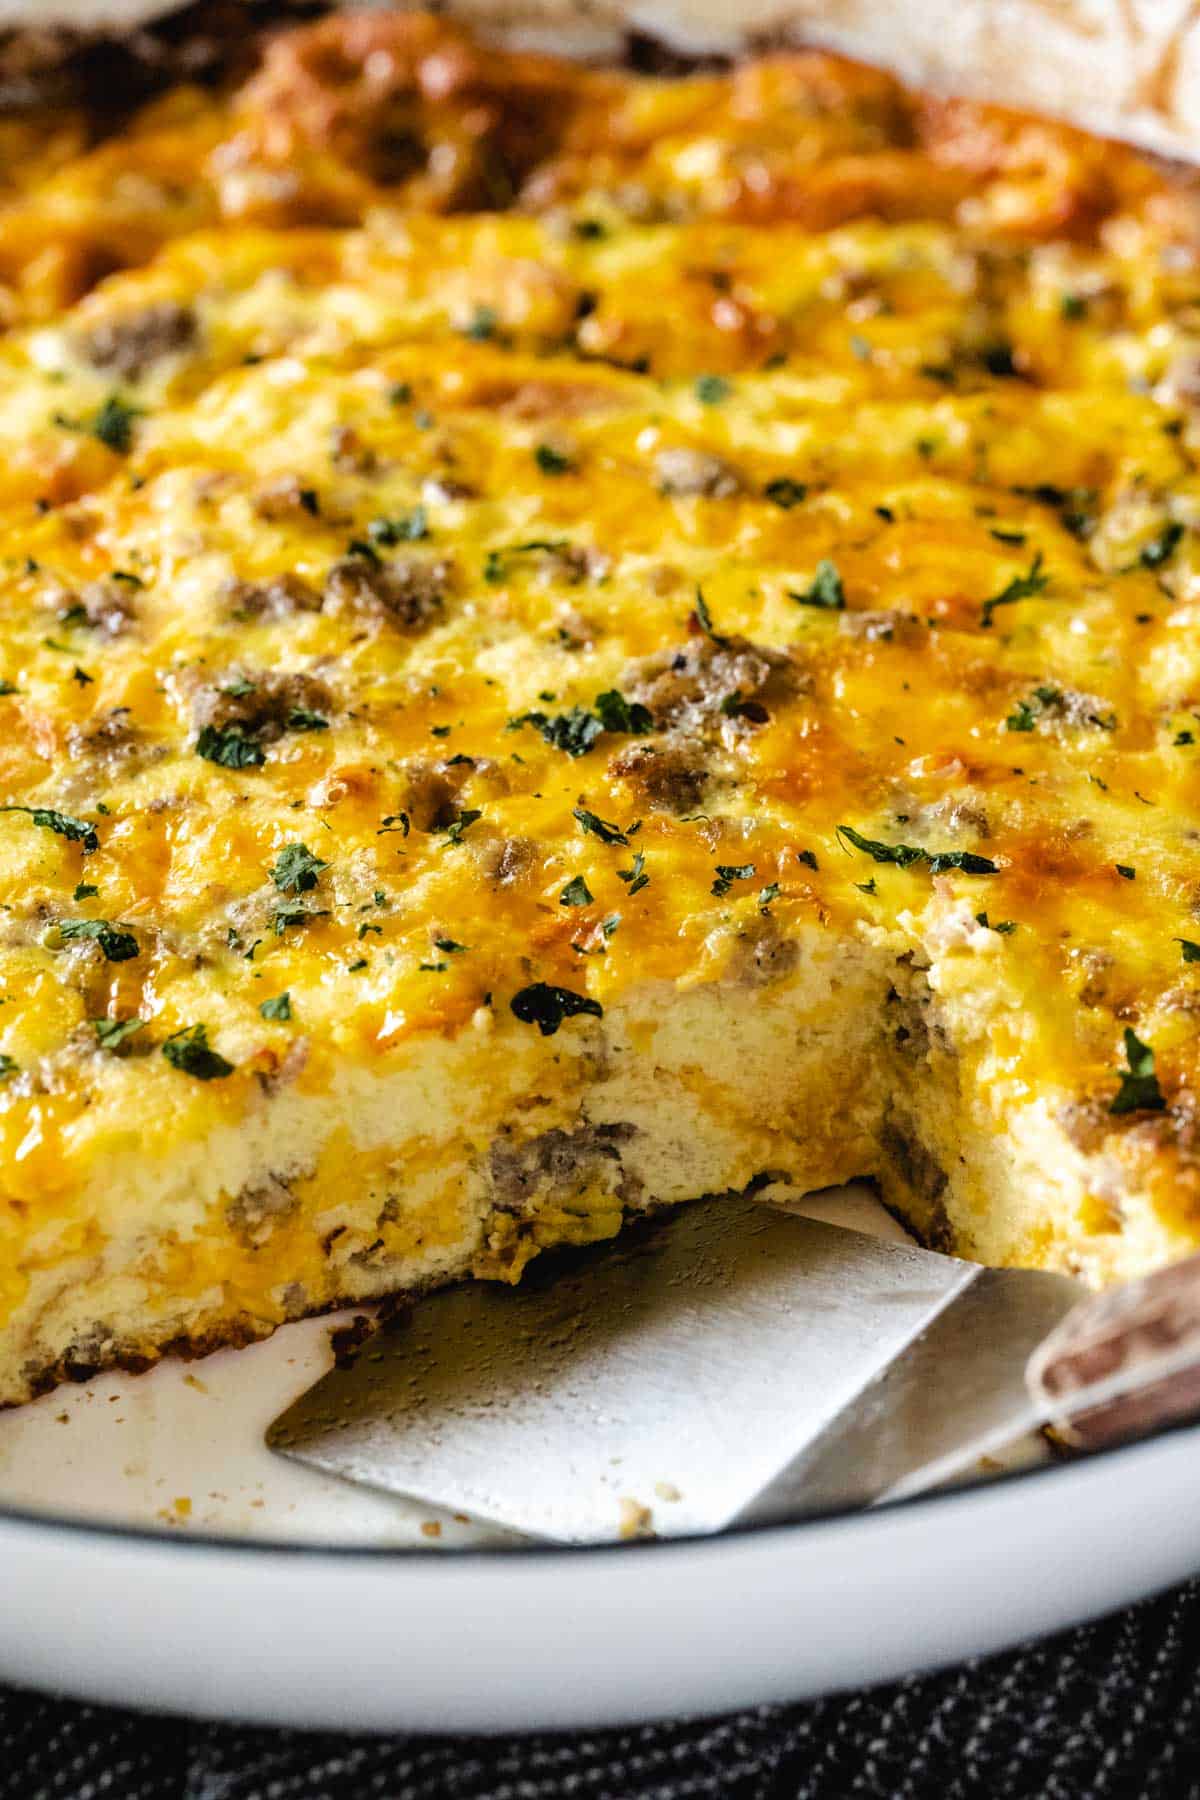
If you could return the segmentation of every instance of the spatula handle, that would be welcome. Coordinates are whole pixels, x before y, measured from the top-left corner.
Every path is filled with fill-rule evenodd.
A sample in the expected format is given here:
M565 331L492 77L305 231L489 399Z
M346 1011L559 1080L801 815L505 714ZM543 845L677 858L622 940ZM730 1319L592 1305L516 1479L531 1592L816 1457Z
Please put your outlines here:
M1200 1417L1200 1255L1196 1255L1079 1303L1031 1355L1025 1377L1035 1404L1046 1408L1056 1431L1071 1445L1084 1450L1105 1447ZM1120 1396L1096 1405L1089 1392L1101 1384L1126 1388Z

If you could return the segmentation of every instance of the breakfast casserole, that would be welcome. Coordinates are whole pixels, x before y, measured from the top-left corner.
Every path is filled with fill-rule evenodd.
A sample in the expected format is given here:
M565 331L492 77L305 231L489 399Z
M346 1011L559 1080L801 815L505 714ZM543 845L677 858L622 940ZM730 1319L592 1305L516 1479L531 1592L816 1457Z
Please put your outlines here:
M434 16L331 14L131 99L28 95L0 121L0 1403L19 1403L64 1378L260 1338L290 1318L471 1275L513 1281L543 1247L612 1237L631 1213L779 1181L795 1192L866 1176L927 1244L991 1262L1071 1271L1098 1285L1145 1271L1200 1244L1200 479L1200 191L1191 177L1060 125L906 90L885 74L805 51L678 75L588 67L495 47Z

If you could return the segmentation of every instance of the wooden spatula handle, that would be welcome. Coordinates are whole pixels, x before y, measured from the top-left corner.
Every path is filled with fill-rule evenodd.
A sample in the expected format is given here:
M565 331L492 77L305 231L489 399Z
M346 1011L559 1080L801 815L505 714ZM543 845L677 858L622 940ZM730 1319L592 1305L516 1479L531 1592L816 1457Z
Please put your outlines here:
M1026 1373L1032 1397L1054 1403L1054 1427L1069 1443L1083 1449L1100 1448L1200 1416L1200 1254L1079 1303L1032 1354ZM1136 1379L1134 1390L1105 1405L1080 1408L1081 1391L1120 1374Z

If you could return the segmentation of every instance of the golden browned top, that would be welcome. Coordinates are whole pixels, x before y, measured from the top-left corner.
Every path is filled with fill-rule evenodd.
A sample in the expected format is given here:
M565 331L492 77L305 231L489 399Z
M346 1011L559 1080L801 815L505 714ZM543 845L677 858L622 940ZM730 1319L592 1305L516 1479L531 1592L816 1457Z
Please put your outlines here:
M1135 1131L1166 1098L1179 1130L1196 1073L1200 672L1194 405L1200 392L1200 285L1188 192L1133 155L1054 127L907 94L885 77L812 55L669 82L494 53L430 18L348 18L280 37L251 81L231 94L173 90L111 139L64 157L27 130L0 241L12 326L0 343L0 799L0 1027L5 1185L14 1196L61 1178L117 1127L169 1135L236 1112L282 1066L320 1084L339 1058L376 1060L422 1033L454 1032L487 1006L535 1031L643 982L769 975L780 944L806 925L897 940L926 914L976 940L975 981L1005 998L994 1026L1020 1085L1054 1084Z

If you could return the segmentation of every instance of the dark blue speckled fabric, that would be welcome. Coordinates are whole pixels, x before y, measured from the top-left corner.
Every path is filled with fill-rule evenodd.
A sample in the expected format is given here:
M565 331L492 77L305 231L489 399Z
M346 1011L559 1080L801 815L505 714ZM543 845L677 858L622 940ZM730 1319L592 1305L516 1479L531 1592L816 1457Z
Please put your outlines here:
M982 1662L860 1693L712 1719L582 1733L489 1739L349 1737L205 1724L95 1708L32 1693L0 1689L0 1800L559 1800L911 1800L1011 1800L1181 1800L1200 1795L1200 1582L1098 1623Z

